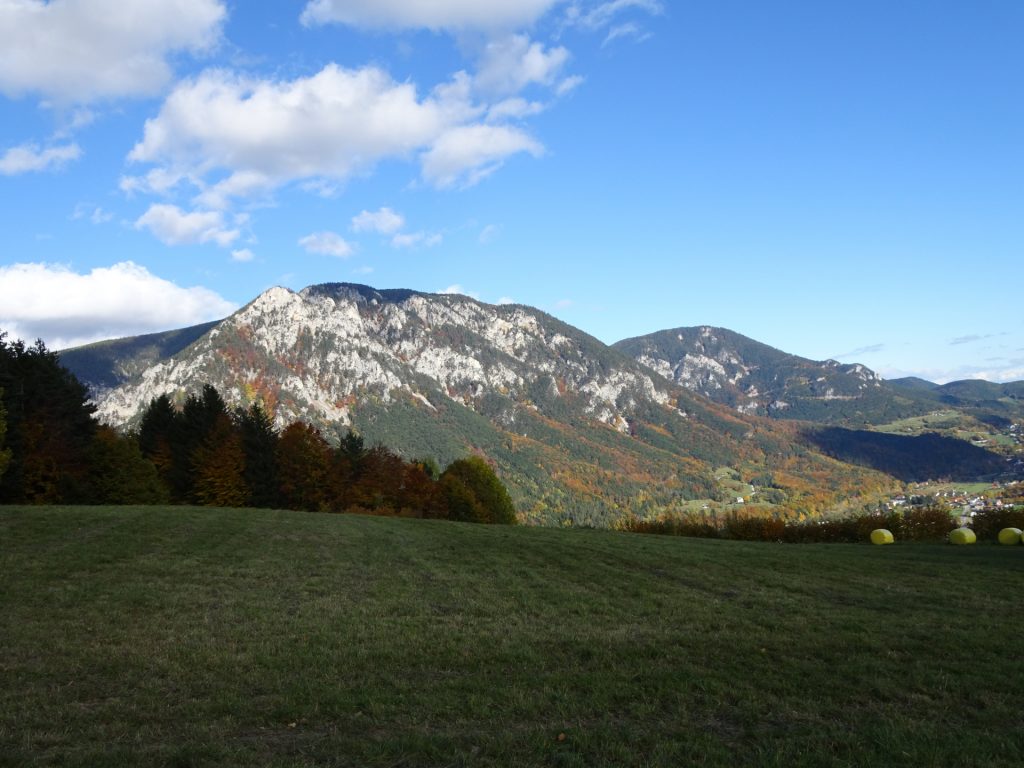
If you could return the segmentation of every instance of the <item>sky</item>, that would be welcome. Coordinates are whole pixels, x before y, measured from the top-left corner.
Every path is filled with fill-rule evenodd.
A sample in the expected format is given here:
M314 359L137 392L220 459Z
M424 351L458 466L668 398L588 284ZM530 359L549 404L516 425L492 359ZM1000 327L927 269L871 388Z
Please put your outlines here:
M862 0L858 2L695 0L297 0L269 4L215 0L0 0L0 327L13 338L43 339L50 348L180 327L226 316L270 287L345 282L469 295L485 302L535 305L608 343L672 327L720 325L800 356L862 363L889 378L913 374L938 382L967 378L1024 380L1024 4L1017 0Z

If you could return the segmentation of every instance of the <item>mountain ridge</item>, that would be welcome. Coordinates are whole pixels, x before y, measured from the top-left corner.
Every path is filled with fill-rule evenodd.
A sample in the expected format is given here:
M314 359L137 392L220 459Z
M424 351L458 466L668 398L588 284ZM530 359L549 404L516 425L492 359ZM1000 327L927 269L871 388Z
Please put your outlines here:
M748 477L772 477L786 510L814 512L858 488L882 489L891 481L883 476L847 466L821 455L793 431L731 410L665 380L618 350L542 311L522 305L491 305L463 296L397 289L384 291L360 284L332 283L296 291L273 287L175 351L196 329L164 343L164 357L118 362L108 348L105 360L121 378L115 386L102 386L103 375L88 381L102 419L129 426L150 399L168 392L179 399L210 382L232 406L262 401L281 425L297 419L311 422L330 436L351 427L412 457L430 452L442 463L475 451L497 463L527 520L607 524L622 515L681 509L694 499L736 500L715 478L715 469L725 465ZM87 348L63 353L62 361L80 371L91 353ZM130 351L139 346L126 339L112 346Z

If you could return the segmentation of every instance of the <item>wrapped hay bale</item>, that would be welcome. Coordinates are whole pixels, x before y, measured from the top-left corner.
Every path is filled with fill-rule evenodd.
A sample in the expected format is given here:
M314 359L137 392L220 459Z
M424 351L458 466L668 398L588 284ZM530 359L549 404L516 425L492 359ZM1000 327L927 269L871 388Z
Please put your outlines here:
M999 543L1003 545L1011 545L1020 544L1022 540L1022 532L1020 528L1008 527L999 531L998 538Z
M894 544L894 536L888 529L876 529L871 532L870 537L871 543L875 545Z
M963 527L953 530L949 535L950 544L963 545L972 544L976 542L976 535L972 529Z

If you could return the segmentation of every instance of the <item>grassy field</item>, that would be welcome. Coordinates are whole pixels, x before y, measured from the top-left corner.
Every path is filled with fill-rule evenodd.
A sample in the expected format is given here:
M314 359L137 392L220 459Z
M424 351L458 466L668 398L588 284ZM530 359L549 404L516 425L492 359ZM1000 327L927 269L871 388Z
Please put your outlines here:
M780 545L643 536L600 531L532 529L267 511L172 508L0 508L0 765L145 766L681 766L1018 766L1024 764L1024 662L1021 609L1024 592L1024 547Z

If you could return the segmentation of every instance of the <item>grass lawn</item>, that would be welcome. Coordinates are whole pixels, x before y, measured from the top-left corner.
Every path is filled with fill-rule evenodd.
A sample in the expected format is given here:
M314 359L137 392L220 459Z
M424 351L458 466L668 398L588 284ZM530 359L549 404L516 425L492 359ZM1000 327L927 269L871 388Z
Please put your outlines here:
M1024 621L1024 547L781 545L645 536L599 531L516 528L269 511L174 508L7 508L0 508L0 765L145 766L610 766L749 765L780 766L1024 766Z

